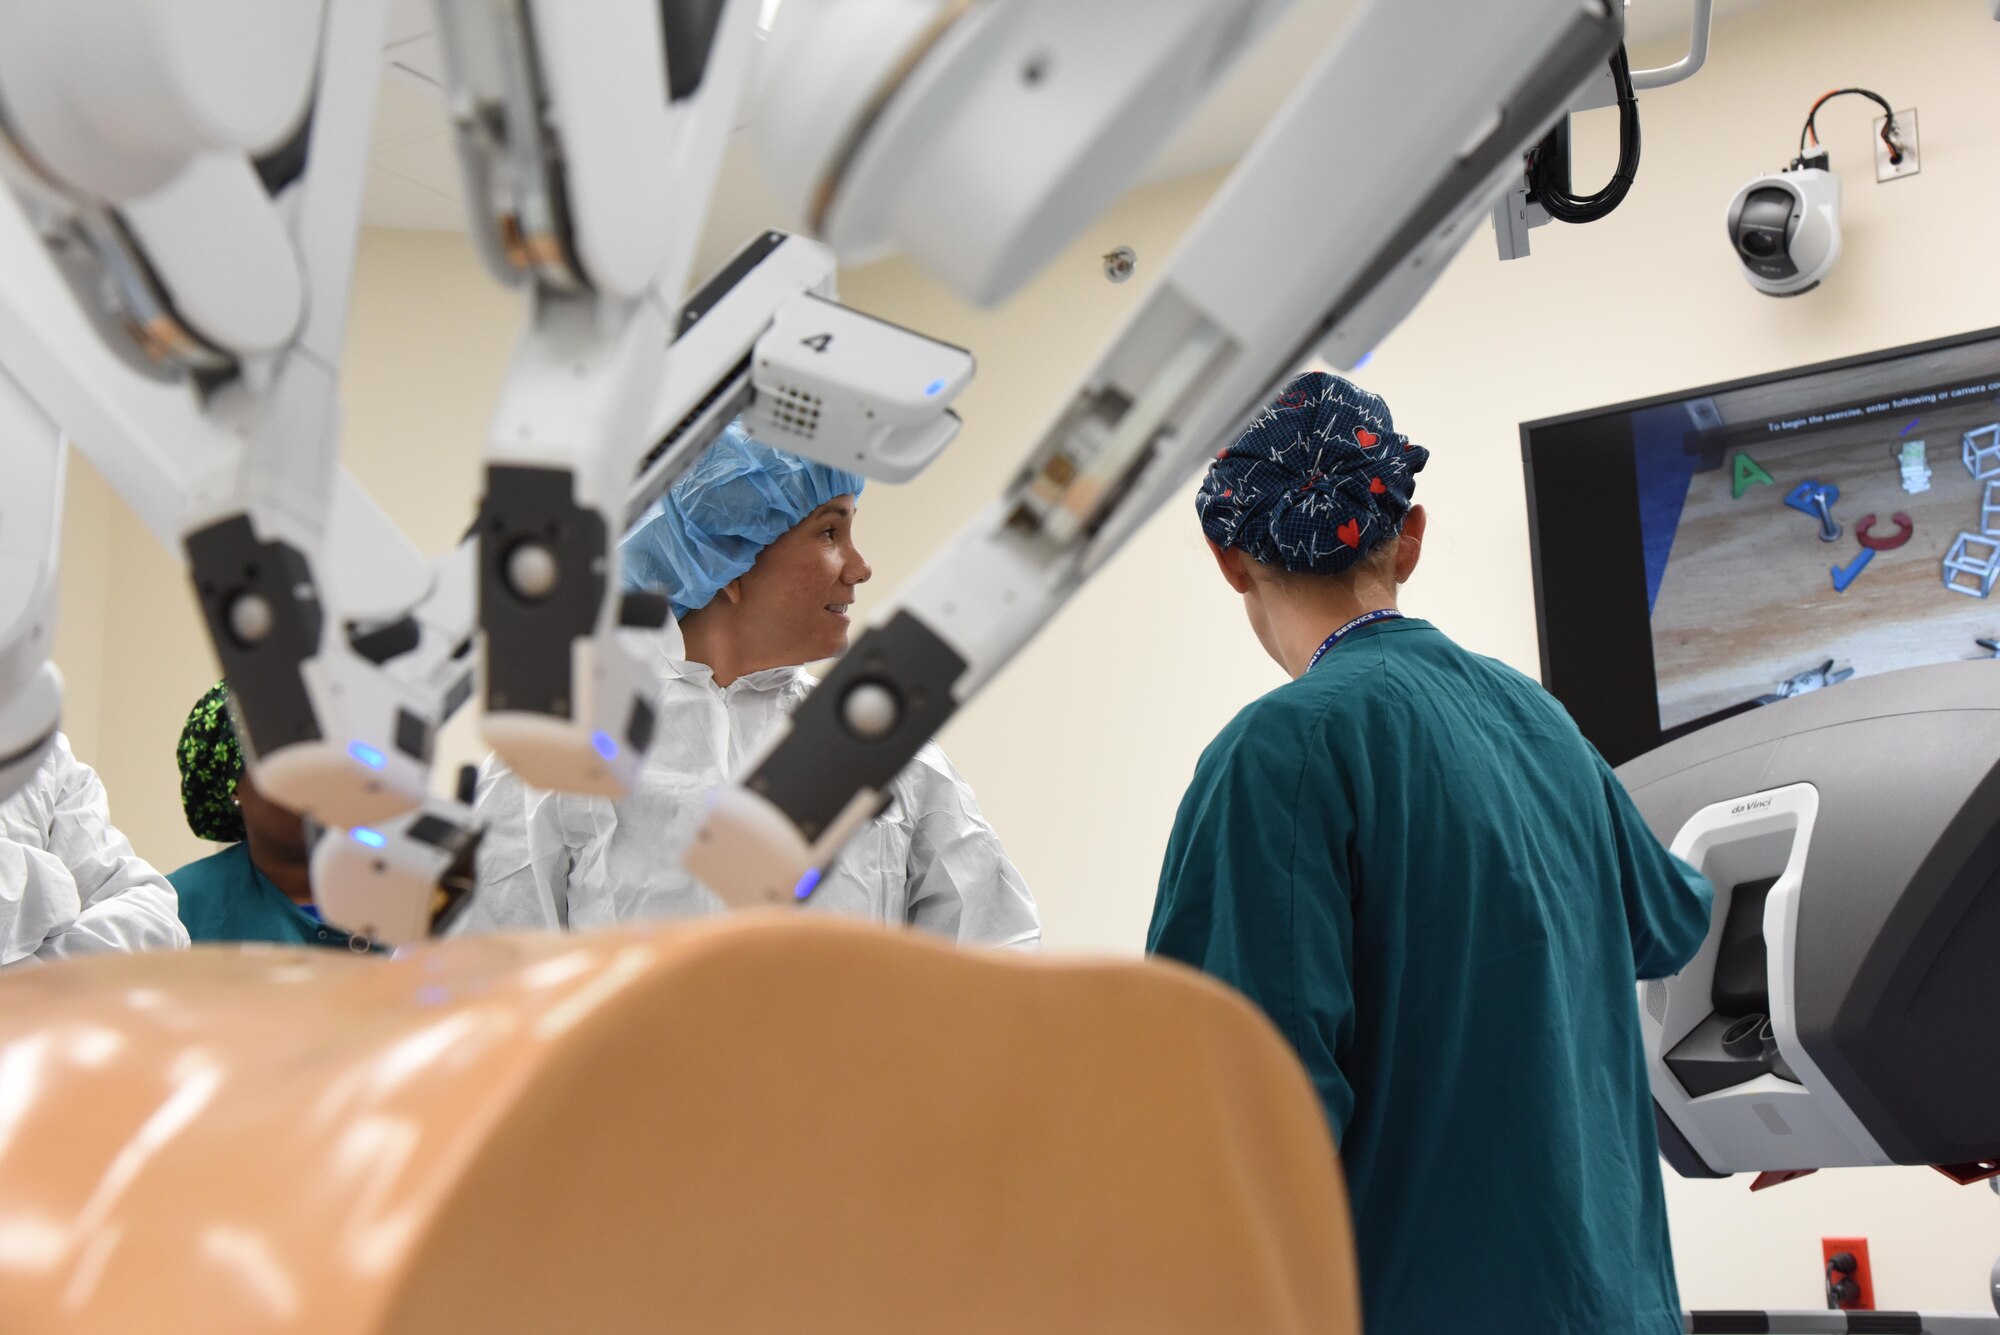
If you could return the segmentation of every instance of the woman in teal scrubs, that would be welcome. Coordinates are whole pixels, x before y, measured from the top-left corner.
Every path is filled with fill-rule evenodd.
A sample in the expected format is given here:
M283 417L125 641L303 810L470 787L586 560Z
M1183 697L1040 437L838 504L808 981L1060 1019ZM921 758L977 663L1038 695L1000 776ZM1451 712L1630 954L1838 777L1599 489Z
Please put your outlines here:
M1297 379L1211 467L1197 504L1214 555L1266 650L1294 680L1249 704L1202 755L1167 849L1148 948L1217 975L1257 1001L1293 1046L1315 1084L1347 1174L1369 1335L1470 1331L1543 1335L1673 1335L1682 1330L1633 982L1675 973L1696 951L1709 925L1709 884L1657 843L1614 776L1558 704L1530 680L1397 610L1397 590L1418 564L1426 518L1411 496L1428 453L1394 430L1386 403L1342 379L1316 372Z
M183 866L168 876L178 895L180 917L194 942L265 942L328 946L366 952L368 943L321 921L313 906L309 875L310 849L302 816L263 797L246 774L243 754L228 711L226 683L219 682L199 699L184 726L177 751L184 811L190 829L201 838L230 845L221 851Z

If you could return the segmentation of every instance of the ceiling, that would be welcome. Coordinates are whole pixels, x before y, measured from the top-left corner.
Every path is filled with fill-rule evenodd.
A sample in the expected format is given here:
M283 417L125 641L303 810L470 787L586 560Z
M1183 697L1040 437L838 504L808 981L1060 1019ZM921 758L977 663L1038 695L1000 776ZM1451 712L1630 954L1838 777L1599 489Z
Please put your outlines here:
M390 0L390 24L364 209L365 222L375 226L429 229L463 229L464 215L458 170L444 107L439 52L433 35L429 0ZM1164 147L1141 180L1165 180L1214 168L1235 160L1359 5L1359 0L1297 0L1289 12ZM783 220L748 151L747 136L739 132L726 159L707 227L727 248L734 239ZM1634 46L1685 39L1691 0L1638 0L1628 8L1628 39ZM1717 23L1771 0L1715 0Z

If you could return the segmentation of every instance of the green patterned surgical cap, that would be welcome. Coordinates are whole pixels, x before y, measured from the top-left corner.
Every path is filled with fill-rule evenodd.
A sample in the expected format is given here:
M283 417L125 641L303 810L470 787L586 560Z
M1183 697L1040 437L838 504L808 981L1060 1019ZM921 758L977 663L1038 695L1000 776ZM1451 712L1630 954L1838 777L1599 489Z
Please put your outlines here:
M246 832L234 800L235 788L245 768L244 755L229 714L227 682L218 682L197 701L184 726L177 749L183 807L188 826L196 836L211 841L231 843L245 840Z

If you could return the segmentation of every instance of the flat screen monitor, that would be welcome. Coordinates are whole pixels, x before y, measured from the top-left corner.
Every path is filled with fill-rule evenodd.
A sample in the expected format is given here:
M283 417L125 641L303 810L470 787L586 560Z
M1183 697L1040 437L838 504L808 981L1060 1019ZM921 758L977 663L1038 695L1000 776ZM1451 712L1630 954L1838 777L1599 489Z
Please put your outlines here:
M1861 675L2000 652L2000 328L1522 425L1543 681L1613 765L1710 722Z

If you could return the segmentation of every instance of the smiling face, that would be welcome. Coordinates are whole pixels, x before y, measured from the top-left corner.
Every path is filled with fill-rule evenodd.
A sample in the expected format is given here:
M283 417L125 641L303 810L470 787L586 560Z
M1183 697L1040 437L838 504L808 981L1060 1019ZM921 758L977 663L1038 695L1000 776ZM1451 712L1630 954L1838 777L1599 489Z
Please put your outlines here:
M836 656L846 649L856 588L872 577L872 569L854 544L855 497L845 494L827 502L761 552L751 570L736 582L740 647L755 661L787 665L802 664Z

